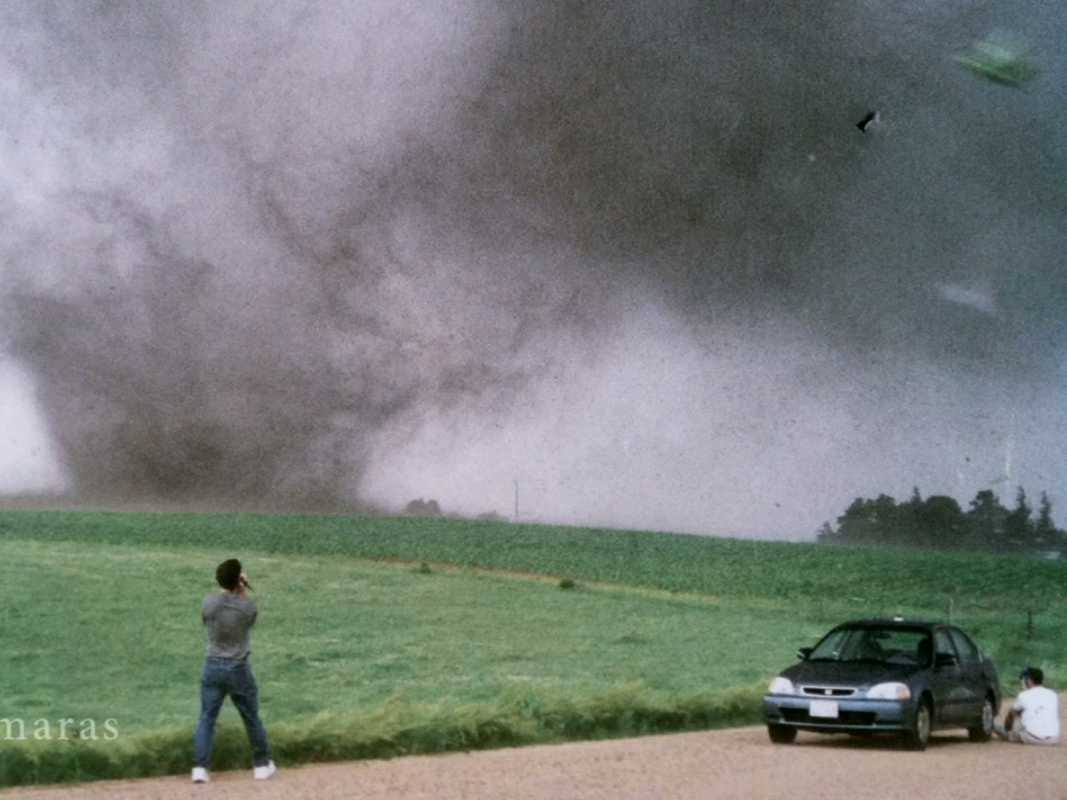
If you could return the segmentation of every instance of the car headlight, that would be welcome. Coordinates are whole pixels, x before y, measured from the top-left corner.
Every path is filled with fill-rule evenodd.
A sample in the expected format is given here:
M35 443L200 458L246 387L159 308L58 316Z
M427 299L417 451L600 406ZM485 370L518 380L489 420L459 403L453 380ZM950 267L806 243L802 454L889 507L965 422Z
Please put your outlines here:
M785 695L791 695L796 693L793 683L784 677L778 676L773 679L770 683L768 689L768 694Z
M868 690L866 695L868 699L907 700L911 698L911 693L909 687L903 683L895 682L888 682L875 685Z

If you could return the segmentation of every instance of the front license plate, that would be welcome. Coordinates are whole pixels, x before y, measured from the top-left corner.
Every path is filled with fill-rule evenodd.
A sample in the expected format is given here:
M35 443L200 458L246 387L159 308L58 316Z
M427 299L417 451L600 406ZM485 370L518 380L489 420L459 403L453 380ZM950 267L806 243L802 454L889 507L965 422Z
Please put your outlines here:
M815 718L826 718L835 719L839 717L838 707L838 703L834 701L811 701L809 712L810 717Z

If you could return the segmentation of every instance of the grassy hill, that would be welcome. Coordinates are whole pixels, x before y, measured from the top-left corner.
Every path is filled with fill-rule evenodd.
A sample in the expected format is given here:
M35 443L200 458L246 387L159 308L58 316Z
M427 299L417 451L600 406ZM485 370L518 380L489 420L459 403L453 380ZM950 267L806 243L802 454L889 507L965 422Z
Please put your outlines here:
M658 533L440 519L320 516L264 516L249 514L148 514L77 512L0 512L0 537L144 546L232 548L236 552L339 556L376 560L425 561L563 576L674 591L781 599L789 606L799 597L823 600L833 598L891 609L896 606L947 610L949 598L995 607L1008 600L1017 607L1040 609L1064 601L1067 563L976 554L933 553L716 538Z
M1054 688L1067 663L1061 638L1067 565L1014 558L919 553L441 519L12 511L0 513L0 602L4 647L0 654L0 719L51 720L49 740L0 741L0 785L181 772L188 769L204 641L197 613L218 561L236 554L252 575L262 615L253 639L264 713L280 763L337 758L368 757L758 722L758 699L768 679L825 630L841 619L891 614L943 618L949 615L973 633L1009 677L1025 662L1043 665ZM112 741L55 740L56 721L112 718L121 735ZM223 715L215 766L245 766L249 754L232 708Z

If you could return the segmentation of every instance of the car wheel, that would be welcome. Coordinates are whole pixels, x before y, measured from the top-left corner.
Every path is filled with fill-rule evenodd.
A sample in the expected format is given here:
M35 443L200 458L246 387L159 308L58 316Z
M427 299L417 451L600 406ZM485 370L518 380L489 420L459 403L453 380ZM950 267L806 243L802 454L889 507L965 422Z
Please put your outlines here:
M785 744L794 742L797 736L797 730L793 727L771 724L767 724L769 736L772 742L778 744Z
M926 749L929 739L932 721L932 715L929 702L924 699L917 708L912 726L906 733L904 737L905 744L909 749L921 751Z
M993 730L993 726L995 715L992 698L986 697L983 704L980 718L975 726L968 728L969 739L973 742L984 742L990 740Z

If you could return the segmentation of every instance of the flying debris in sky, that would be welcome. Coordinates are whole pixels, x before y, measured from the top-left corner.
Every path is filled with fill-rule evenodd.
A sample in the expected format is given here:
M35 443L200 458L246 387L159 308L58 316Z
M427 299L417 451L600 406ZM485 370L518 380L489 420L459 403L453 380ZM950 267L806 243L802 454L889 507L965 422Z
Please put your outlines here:
M867 133L880 122L880 113L876 110L868 112L855 126L862 132Z
M976 74L998 83L1017 88L1036 76L1038 71L1029 58L1028 48L1018 39L1008 34L995 33L974 44L970 52L957 56L956 60Z

